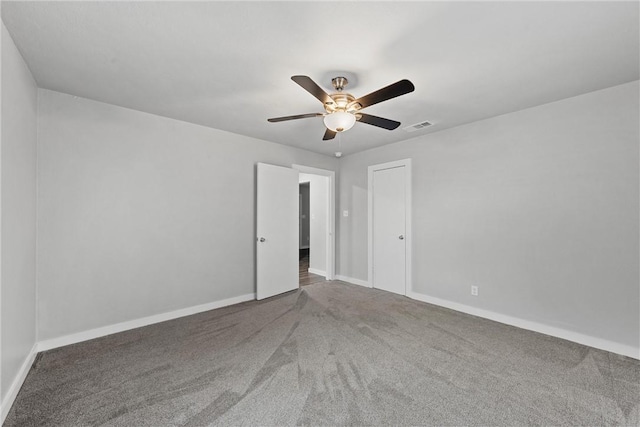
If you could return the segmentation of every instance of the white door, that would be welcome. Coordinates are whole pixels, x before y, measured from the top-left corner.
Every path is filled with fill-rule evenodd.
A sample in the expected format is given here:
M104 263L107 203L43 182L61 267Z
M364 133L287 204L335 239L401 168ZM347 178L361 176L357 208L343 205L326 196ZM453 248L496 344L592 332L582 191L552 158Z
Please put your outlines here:
M372 246L373 276L372 287L400 294L406 295L406 274L407 270L406 253L406 187L405 165L392 168L373 170L372 177L372 214L373 218L372 233Z
M299 172L293 169L266 164L257 163L257 299L263 299L298 288L298 243L299 239L298 216L299 187L298 178Z

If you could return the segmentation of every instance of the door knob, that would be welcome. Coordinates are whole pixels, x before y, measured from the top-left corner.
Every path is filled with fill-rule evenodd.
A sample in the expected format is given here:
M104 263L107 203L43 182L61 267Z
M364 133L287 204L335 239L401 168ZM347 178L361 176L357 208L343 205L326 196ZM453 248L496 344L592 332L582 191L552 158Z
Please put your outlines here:
M404 240L404 236L402 235L401 234L398 238L401 240Z
M263 237L260 237L259 240L260 242L264 242L267 240Z

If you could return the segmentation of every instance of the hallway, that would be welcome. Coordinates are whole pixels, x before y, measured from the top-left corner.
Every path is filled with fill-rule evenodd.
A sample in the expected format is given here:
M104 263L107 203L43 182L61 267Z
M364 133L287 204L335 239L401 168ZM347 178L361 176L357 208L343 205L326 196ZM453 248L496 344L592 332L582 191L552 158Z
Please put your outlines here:
M299 264L299 283L300 287L309 285L315 283L325 281L325 277L312 273L308 272L309 266L309 249L300 249Z

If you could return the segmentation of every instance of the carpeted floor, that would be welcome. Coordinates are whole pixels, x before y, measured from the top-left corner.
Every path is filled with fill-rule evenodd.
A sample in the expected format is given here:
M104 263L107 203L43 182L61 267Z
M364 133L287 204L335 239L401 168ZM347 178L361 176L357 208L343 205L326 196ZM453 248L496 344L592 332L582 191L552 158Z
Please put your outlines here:
M75 426L84 425L131 426L283 425L606 425L639 425L640 367L639 361L440 308L389 293L336 282L320 282L265 301L243 303L42 353L37 359L4 425L9 426Z

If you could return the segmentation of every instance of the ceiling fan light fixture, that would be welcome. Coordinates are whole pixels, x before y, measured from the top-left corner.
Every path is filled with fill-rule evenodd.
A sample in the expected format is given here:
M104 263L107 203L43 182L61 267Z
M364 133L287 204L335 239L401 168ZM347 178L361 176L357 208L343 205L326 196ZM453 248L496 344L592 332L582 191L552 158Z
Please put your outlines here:
M327 128L335 132L342 132L346 131L350 129L355 125L356 119L355 115L347 112L341 111L337 111L324 116L324 123Z
M293 75L291 79L322 103L326 113L312 113L273 118L269 118L267 122L278 122L313 117L322 117L326 128L322 141L333 140L337 134L351 129L356 121L388 130L393 130L400 126L400 122L368 114L362 113L361 110L370 106L414 91L415 87L409 80L404 79L356 99L352 94L343 91L348 83L347 79L343 77L337 77L331 80L337 93L329 94L309 77L302 75Z

